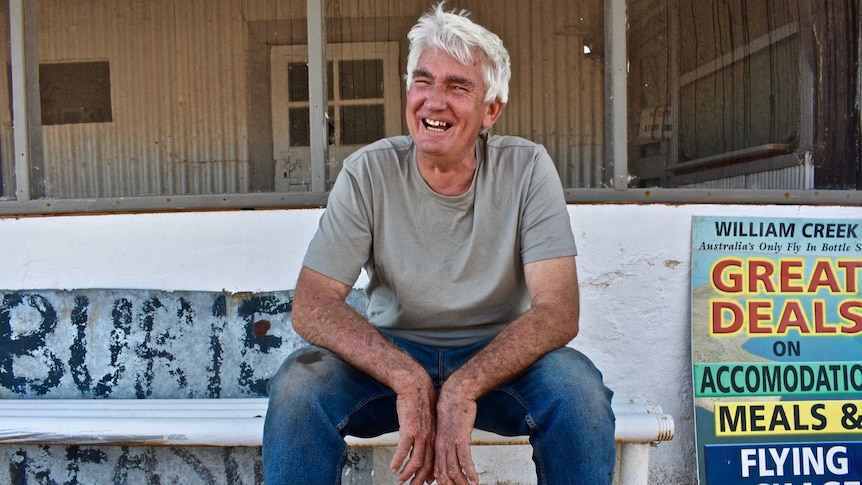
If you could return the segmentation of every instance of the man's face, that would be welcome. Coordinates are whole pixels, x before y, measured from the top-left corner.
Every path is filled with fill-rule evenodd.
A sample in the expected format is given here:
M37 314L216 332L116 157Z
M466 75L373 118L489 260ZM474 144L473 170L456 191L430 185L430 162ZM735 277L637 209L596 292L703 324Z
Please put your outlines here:
M411 84L407 88L406 118L409 131L421 157L427 161L453 164L473 156L476 138L481 130L492 125L502 110L503 104L497 100L485 104L484 99L487 89L481 71L481 56L476 54L472 65L466 66L444 52L435 48L427 48L420 56Z

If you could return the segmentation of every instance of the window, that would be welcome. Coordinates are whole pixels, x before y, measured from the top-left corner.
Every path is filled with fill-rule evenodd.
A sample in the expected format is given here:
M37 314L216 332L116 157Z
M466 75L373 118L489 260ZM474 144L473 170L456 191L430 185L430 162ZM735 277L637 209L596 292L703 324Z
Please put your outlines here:
M320 3L320 18L308 20L309 0L175 2L119 0L111 2L21 2L38 23L10 17L10 9L0 10L0 21L10 23L9 50L0 54L12 67L12 83L0 83L8 109L0 109L0 214L208 208L293 207L326 204L326 191L348 153L377 138L404 133L402 92L407 50L406 33L429 5L391 0ZM860 29L857 3L845 2L827 8L817 0L743 2L727 0L604 0L482 3L470 0L463 4L475 20L502 36L514 62L510 101L493 131L529 138L545 145L556 164L570 201L833 203L862 204L860 165ZM325 80L308 74L309 45L326 45ZM311 127L309 99L318 93L327 98L327 122Z
M859 97L859 19L850 5L827 9L823 3L777 1L751 2L716 1L706 4L694 0L630 1L629 59L632 67L629 82L629 130L638 135L629 141L631 186L647 188L752 189L808 190L818 188L860 189L859 114L855 99ZM819 129L836 130L832 137ZM662 131L649 129L661 125Z
M328 57L326 72L329 156L327 184L331 185L345 157L360 147L384 137L401 134L401 85L398 75L398 43L384 43L332 44L325 49ZM280 192L310 191L311 168L310 155L309 84L306 46L277 46L272 49L272 100L273 150L275 154L275 191Z
M54 125L78 123L112 122L110 71L108 62L101 62L52 63L39 65L39 76L41 111L41 121L43 125Z

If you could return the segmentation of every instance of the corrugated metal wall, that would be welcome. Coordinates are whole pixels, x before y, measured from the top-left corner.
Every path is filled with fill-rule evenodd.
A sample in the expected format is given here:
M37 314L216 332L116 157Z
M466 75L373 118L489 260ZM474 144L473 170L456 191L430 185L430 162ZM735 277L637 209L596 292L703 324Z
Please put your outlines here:
M604 176L604 59L600 53L588 56L582 51L585 44L603 41L603 1L570 2L556 0L552 2L507 1L492 9L487 9L487 2L467 2L465 7L476 12L476 19L499 34L510 52L513 64L513 75L509 105L495 128L497 132L523 136L545 145L556 163L564 184L568 187L599 187Z
M288 43L297 33L277 31L292 19L304 26L305 0L68 0L61 2L42 0L37 4L40 63L108 60L110 67L113 120L109 122L43 126L46 190L48 198L61 198L246 192L250 190L249 105L249 85L269 80L252 78L248 66L249 25L271 25L270 43ZM566 186L592 187L600 183L603 152L603 101L602 60L583 56L584 37L601 33L603 18L602 0L578 3L558 0L537 3L508 0L493 3L471 0L456 5L472 11L474 19L500 34L512 54L514 70L510 103L495 131L528 137L546 145L558 165ZM343 18L344 32L330 32L330 38L351 39L350 18L416 18L432 4L425 1L327 1L327 17ZM14 180L10 113L0 113L4 162L2 175L7 195L12 193L9 183ZM400 27L385 35L403 41L407 31ZM8 8L3 8L2 21L8 39ZM0 90L9 93L4 82ZM8 60L8 50L0 55Z
M111 64L112 122L43 126L46 189L48 197L61 198L246 192L267 189L273 178L270 117L268 47L276 44L305 44L305 0L67 0L62 2L38 0L39 59L41 63L107 60ZM500 35L512 54L513 74L509 104L494 131L523 136L544 144L557 164L566 187L600 187L604 185L604 108L604 0L526 2L519 0L464 0L448 6L469 9L477 21ZM669 29L678 20L668 0L629 2L632 67L629 90L630 130L638 128L640 110L674 103L674 42ZM407 28L433 3L427 0L342 0L325 2L330 42L401 41L401 67L405 63ZM4 196L14 196L14 174L11 109L0 109L0 175ZM697 53L709 59L724 52L712 35L699 35ZM1 1L0 34L8 39L8 2ZM682 62L692 56L690 43L677 40ZM796 188L796 174L786 181L772 180L782 188ZM8 83L0 83L0 104L10 99ZM772 17L757 14L750 20L756 27ZM9 63L9 50L0 50L0 59ZM593 55L583 54L584 44L594 47ZM690 1L688 15L699 15ZM775 27L790 21L780 15ZM758 128L771 120L756 118Z
M715 189L741 189L764 190L774 189L793 190L813 190L813 167L809 164L801 164L799 165L776 170L767 171L745 175L734 176L679 186L681 188Z
M113 122L47 126L43 127L47 192L52 198L236 192L247 190L248 157L245 128L246 106L246 78L244 66L244 25L237 2L146 0L78 0L59 2L40 2L38 9L40 62L106 60L110 62Z

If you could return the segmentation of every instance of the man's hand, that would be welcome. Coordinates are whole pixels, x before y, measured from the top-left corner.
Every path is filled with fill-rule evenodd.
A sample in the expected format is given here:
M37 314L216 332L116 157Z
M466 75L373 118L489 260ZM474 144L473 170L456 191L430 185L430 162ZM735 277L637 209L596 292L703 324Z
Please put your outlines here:
M404 483L410 480L410 485L420 485L433 482L434 460L435 417L436 391L429 377L425 373L423 382L419 382L403 391L398 393L396 405L399 424L399 441L390 465L390 469L399 483Z
M327 348L358 369L390 387L397 395L397 414L400 430L400 440L390 467L401 484L409 480L415 485L433 481L436 391L430 377L421 365L397 347L345 302L351 287L303 266L295 291L292 319L294 330L311 343Z
M440 485L462 485L479 483L470 452L471 436L476 417L476 400L499 384L511 380L549 351L565 345L577 334L579 303L576 265L573 257L562 257L528 263L523 267L531 302L531 308L508 326L480 351L448 378L441 389L437 404L437 433L435 441L435 475Z
M470 446L472 432L475 422L477 410L476 402L472 399L468 398L444 384L437 402L437 432L435 442L435 475L439 485L446 485L453 484L457 485L478 484L478 476L472 459Z

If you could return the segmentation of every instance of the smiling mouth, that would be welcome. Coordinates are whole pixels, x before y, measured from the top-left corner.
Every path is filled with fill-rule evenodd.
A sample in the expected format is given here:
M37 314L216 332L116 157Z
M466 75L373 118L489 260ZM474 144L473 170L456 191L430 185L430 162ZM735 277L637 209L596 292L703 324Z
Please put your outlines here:
M426 129L433 132L440 133L445 131L453 125L446 122L435 120L427 119L423 119L422 122Z

